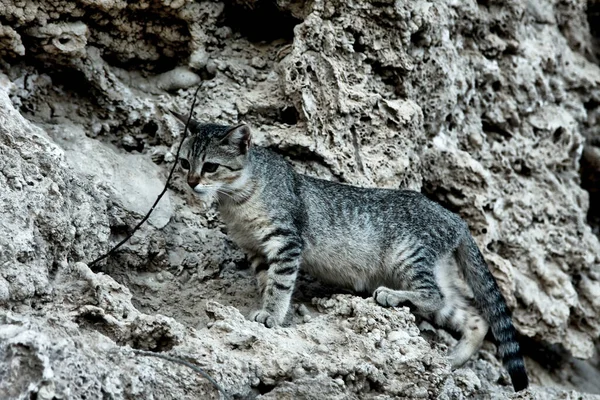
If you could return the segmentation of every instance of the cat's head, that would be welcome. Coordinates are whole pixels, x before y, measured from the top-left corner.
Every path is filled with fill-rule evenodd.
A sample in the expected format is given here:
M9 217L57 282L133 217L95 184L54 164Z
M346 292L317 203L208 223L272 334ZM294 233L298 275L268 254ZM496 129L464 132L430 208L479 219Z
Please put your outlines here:
M188 136L182 144L179 161L180 165L187 173L187 184L206 202L212 201L220 193L226 196L243 187L247 178L245 171L251 136L249 127L244 124L233 126L200 123L192 119L190 122ZM188 117L173 113L184 125Z

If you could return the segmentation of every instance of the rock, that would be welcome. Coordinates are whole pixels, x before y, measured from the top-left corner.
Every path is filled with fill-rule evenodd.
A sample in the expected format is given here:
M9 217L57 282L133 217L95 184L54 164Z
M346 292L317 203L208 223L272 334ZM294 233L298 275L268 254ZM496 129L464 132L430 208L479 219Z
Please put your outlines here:
M79 175L85 177L96 186L101 185L111 188L111 200L127 211L134 213L140 219L144 216L153 204L165 185L164 178L161 170L147 157L135 154L121 154L111 147L96 140L87 138L82 130L75 127L63 126L58 130L54 130L53 136L57 143L64 149L67 162ZM158 229L163 228L170 220L174 212L169 193L165 194L147 221Z
M1 282L8 282L8 290L2 283L2 298L17 301L24 301L35 296L49 295L53 290L50 280L50 271L54 270L54 264L67 258L74 261L89 259L106 248L109 234L108 219L106 213L106 198L87 180L77 177L65 161L65 152L51 140L45 132L29 123L14 108L7 94L8 87L3 85L0 89L0 151L2 155L0 163L0 206L2 210L0 244L0 268Z
M213 386L190 368L131 349L175 356L199 365L231 395L236 397L331 399L396 398L591 399L598 390L597 340L600 334L600 259L597 163L600 111L600 75L596 2L389 1L385 2L322 0L307 2L253 0L136 2L117 0L76 2L43 0L6 3L0 10L0 356L0 398L219 398ZM515 395L493 344L488 342L464 368L450 372L445 353L455 340L446 332L415 318L406 308L382 309L370 299L334 294L308 279L299 283L296 294L305 305L290 314L287 326L269 330L244 318L261 301L241 253L229 241L214 209L201 210L178 170L150 219L124 247L93 268L87 264L122 239L149 209L173 164L182 129L166 117L167 110L188 110L196 85L201 85L194 116L203 121L250 124L256 144L270 146L288 157L299 172L356 185L418 189L466 219L509 305L522 340L533 386Z
M188 69L184 67L178 67L155 77L154 81L157 87L167 91L171 91L188 88L197 85L202 80L199 76Z
M38 45L43 47L45 52L49 54L56 53L66 53L73 57L80 57L85 55L85 47L87 44L87 37L89 33L87 25L80 21L69 23L48 24L44 26L29 29L25 34L38 40Z

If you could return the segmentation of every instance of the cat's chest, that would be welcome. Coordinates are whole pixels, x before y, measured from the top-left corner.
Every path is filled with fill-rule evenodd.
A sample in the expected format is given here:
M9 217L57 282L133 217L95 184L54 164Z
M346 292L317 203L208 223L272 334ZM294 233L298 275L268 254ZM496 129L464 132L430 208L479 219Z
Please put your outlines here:
M263 205L258 202L248 201L247 203L237 206L222 207L220 210L221 216L227 227L229 237L240 247L247 251L255 251L261 248L262 244L262 238L274 228L271 220Z

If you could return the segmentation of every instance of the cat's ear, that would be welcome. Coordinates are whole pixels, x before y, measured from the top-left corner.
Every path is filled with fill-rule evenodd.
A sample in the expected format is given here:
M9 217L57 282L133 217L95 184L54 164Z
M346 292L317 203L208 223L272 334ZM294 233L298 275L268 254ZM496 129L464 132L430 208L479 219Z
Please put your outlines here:
M240 124L230 129L225 136L221 141L221 143L226 144L233 146L238 149L241 154L246 154L250 146L251 142L251 132L249 128L246 124Z
M172 110L169 110L170 113L177 118L177 119L182 125L184 128L188 120L189 115L182 114ZM192 118L190 120L189 128L197 127L198 123L198 122Z
M185 125L185 124L187 121L187 116L184 115L180 113L169 109L168 111L182 123Z

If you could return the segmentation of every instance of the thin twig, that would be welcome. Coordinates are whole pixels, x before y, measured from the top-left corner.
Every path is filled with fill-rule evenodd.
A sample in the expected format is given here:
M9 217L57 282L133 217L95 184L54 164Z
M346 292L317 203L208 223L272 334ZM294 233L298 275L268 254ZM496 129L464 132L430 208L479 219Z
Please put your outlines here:
M126 238L121 241L110 250L101 256L97 258L88 264L89 268L93 266L111 255L131 238L150 216L161 199L168 189L169 184L176 167L178 163L179 157L183 142L185 140L187 133L189 124L191 120L200 86L198 86L195 92L188 118L186 122L181 141L177 149L175 161L170 171L163 189L150 209L144 217L127 236Z

